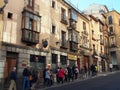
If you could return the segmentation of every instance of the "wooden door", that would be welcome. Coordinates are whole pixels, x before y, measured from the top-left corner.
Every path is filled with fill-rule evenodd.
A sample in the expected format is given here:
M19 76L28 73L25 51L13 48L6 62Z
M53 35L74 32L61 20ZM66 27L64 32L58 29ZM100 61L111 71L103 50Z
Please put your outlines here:
M14 58L7 58L6 61L4 71L4 87L7 88L9 84L9 79L10 73L13 67L16 67L17 63L16 64L16 59Z
M77 62L78 68L80 72L80 59L78 59Z
M84 56L84 64L82 64L88 68L89 66L89 60L87 56Z

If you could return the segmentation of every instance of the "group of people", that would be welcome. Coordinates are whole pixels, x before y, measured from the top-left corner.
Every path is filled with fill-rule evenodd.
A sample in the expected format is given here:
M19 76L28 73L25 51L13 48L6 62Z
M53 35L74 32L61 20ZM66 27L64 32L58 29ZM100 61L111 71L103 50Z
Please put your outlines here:
M78 78L78 75L79 71L77 67L76 66L70 67L69 66L64 68L60 67L56 68L54 71L49 69L50 68L47 68L43 71L44 83L45 86L51 86L54 82L61 83L73 81L73 80Z
M92 72L92 76L93 76L97 75L98 70L98 66L93 64L92 64L90 68L91 72Z
M23 81L22 90L26 90L26 88L29 90L35 90L35 85L36 87L37 82L40 78L40 72L37 70L33 70L35 69L31 70L31 68L29 66L23 70Z
M84 78L88 78L88 72L92 71L91 72L91 76L93 76L97 75L98 69L97 65L92 64L90 67L84 66L81 71L82 71L83 75Z
M24 68L22 75L23 75L22 86L22 90L27 90L25 89L30 90L35 90L35 85L36 87L37 82L40 78L40 74L38 70L31 70L31 67L27 66L28 67ZM13 67L13 69L10 74L10 83L9 90L17 90L16 85L17 78L16 71L16 67Z
M56 78L57 76L56 80L57 78L57 83L63 82L61 83L66 82L68 82L73 81L73 80L78 78L78 74L79 72L78 67L75 66L71 67L68 66L68 67L63 68L63 70L60 66L60 68L58 67L56 71Z
M76 79L78 79L78 77L79 71L77 66L73 66L73 67L68 66L64 68L60 67L58 67L54 70L49 69L51 68L45 68L45 70L43 72L43 76L44 84L45 86L49 86L53 85L54 82L61 83L73 81ZM25 69L24 67L23 73L23 77L22 90L34 90L38 80L40 79L40 72L37 70L31 70L31 69L28 65ZM15 66L11 72L10 77L11 83L9 89L10 90L12 90L14 87L14 90L16 90L16 78L17 80L16 73L16 68ZM95 75L97 74L97 69L96 65L94 65L92 64L89 69L85 66L83 68L84 73L84 77L87 78L88 76L88 70L90 69L93 77Z

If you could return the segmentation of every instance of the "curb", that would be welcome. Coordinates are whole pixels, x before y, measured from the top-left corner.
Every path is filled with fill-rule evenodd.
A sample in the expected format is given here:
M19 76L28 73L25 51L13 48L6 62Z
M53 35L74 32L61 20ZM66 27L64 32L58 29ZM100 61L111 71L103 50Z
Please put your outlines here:
M120 72L120 71L115 71L111 72L99 73L95 76L91 77L91 76L87 78L82 78L82 77L72 82L69 82L61 84L55 84L49 87L41 88L35 90L45 90L50 89L56 87L64 86L72 84L79 82L84 81L95 78L99 77L106 76Z

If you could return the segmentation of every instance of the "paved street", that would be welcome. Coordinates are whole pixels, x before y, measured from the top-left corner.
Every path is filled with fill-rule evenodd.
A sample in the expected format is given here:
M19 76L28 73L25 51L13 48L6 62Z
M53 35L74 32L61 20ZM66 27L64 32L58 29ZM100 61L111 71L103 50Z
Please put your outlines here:
M114 73L114 72L111 74L102 74L98 75L98 77L93 78L85 80L75 81L74 83L70 83L61 85L62 84L54 86L53 86L49 88L44 89L45 90L120 90L120 72ZM42 90L43 90L43 89L39 89Z

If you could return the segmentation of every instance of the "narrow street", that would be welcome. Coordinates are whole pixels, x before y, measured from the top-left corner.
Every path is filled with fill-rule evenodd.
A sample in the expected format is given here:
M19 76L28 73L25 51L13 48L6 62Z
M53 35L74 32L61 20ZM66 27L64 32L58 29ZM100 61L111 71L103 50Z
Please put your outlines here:
M100 76L93 78L85 80L79 81L72 83L65 84L51 87L44 89L44 90L120 90L120 79L119 75L120 77L120 72L116 72L118 73L108 74L110 75L105 74L101 74ZM39 89L39 90L43 90L43 89Z

